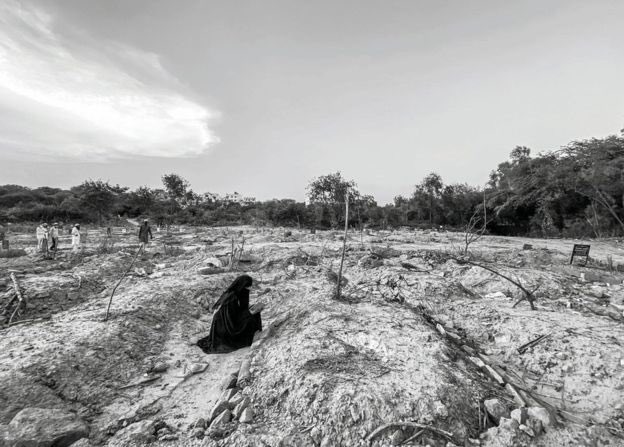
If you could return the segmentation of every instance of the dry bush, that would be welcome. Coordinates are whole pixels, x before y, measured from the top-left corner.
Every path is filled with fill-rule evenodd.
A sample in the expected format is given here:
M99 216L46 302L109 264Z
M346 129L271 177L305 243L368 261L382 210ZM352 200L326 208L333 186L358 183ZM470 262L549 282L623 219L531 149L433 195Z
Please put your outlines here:
M113 253L119 251L119 249L115 247L115 243L113 239L108 237L104 237L100 242L96 249L96 254L106 254Z

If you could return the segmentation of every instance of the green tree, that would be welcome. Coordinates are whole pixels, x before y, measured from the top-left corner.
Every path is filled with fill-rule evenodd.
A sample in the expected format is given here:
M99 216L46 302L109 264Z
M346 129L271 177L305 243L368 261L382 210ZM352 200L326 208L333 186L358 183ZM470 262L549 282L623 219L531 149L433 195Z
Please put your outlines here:
M96 214L98 223L101 225L104 216L108 216L116 204L119 196L127 191L127 188L116 185L110 185L108 181L96 180L87 180L78 186L71 189L78 198L81 206L92 211Z
M357 189L356 183L352 180L347 180L343 178L340 172L321 176L311 181L307 189L307 196L311 204L327 206L331 208L335 217L331 219L331 226L334 227L344 220L344 209L345 197L348 197L350 203L354 203L359 200L360 194ZM324 211L320 215L326 217L328 212Z
M415 205L420 209L425 209L428 216L429 224L433 225L434 221L434 217L439 207L439 200L441 196L441 192L444 185L441 176L433 171L423 179L420 184L416 185L412 200Z

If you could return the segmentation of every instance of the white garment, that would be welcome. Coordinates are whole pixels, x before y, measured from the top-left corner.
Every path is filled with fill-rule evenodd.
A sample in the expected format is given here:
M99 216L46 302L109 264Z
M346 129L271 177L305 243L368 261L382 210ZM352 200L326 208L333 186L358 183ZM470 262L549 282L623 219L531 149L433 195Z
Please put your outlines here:
M43 250L44 245L44 241L46 240L48 236L47 229L41 225L37 227L36 231L36 235L38 244L38 248L39 250Z
M77 251L80 247L80 232L78 228L74 227L73 228L71 233L72 237L72 247L73 251Z

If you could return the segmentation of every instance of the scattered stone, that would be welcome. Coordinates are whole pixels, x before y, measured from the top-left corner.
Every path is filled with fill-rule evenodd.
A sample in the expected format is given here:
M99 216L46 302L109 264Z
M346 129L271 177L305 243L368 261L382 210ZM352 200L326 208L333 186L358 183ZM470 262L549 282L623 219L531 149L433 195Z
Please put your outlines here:
M204 372L208 367L208 363L193 363L190 367L187 373L188 374L192 375Z
M433 403L433 411L437 418L446 419L448 416L448 409L441 401L437 400Z
M490 399L484 401L484 405L487 412L492 418L494 422L498 424L502 418L510 416L508 411L506 407L497 399Z
M192 438L196 438L201 439L204 437L204 428L196 427L198 428L193 429L190 434L189 436Z
M230 422L232 415L229 409L226 409L218 415L212 422L210 426L210 428L214 428L227 423Z
M218 258L214 257L209 257L204 260L204 264L205 264L208 266L219 268L223 267L222 263Z
M533 249L533 246L531 244L525 243L522 248L524 249L522 250L529 250Z
M253 419L253 410L249 407L248 407L244 409L239 418L240 423L251 423Z
M234 409L233 413L235 418L240 418L241 415L244 410L248 407L250 403L250 399L248 397L244 397L240 403L238 403Z
M154 421L150 420L144 420L129 425L115 434L115 438L119 439L131 444L149 443L154 441L155 437L156 425Z
M207 425L206 421L204 418L200 418L193 424L193 428L200 428L205 429Z
M157 362L156 362L152 369L152 372L159 373L165 372L169 367L168 363L163 361L159 361Z
M237 375L235 374L231 374L227 376L224 379L221 384L221 389L228 389L235 388L237 384Z
M469 358L476 366L480 368L484 368L486 366L485 364L480 358L476 357L469 357Z
M523 408L514 409L511 413L511 418L515 420L520 424L526 424L527 418L527 411L526 407L521 407Z
M228 401L222 400L221 400L214 406L210 414L209 419L210 422L214 421L220 414L226 410L229 410L230 406Z
M397 429L391 434L390 439L390 444L394 446L403 444L404 437L403 432L399 429Z
M540 420L543 426L546 427L550 426L552 422L549 412L545 408L539 407L529 407L527 410L529 417L535 419Z
M503 292L497 291L498 292L494 292L486 294L485 297L486 298L490 299L507 298L507 297Z
M46 447L51 446L66 447L79 440L88 437L89 429L86 423L74 414L60 409L25 408L15 415L9 424L5 426L0 426L0 446L19 446Z
M235 388L231 388L224 391L223 392L219 400L230 401L235 395L239 394L237 389Z
M531 437L535 437L535 435L534 431L530 428L523 424L520 424L518 428L522 431L527 434Z
M243 394L239 392L237 393L229 399L229 403L231 404L233 408L240 404L244 399L244 396L242 395Z
M242 389L250 383L251 379L250 366L251 368L251 360L247 357L242 363L240 367L236 384L238 388Z

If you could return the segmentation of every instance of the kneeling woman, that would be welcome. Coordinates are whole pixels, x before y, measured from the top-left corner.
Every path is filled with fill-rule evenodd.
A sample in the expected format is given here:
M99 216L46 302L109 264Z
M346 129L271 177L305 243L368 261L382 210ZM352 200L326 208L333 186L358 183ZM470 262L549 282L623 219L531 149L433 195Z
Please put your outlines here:
M198 346L206 353L227 353L251 345L256 331L261 331L262 327L260 311L262 307L258 305L252 314L249 307L249 288L252 284L252 278L247 275L242 275L235 280L214 304L213 309L218 309L213 317L210 334L197 342Z

